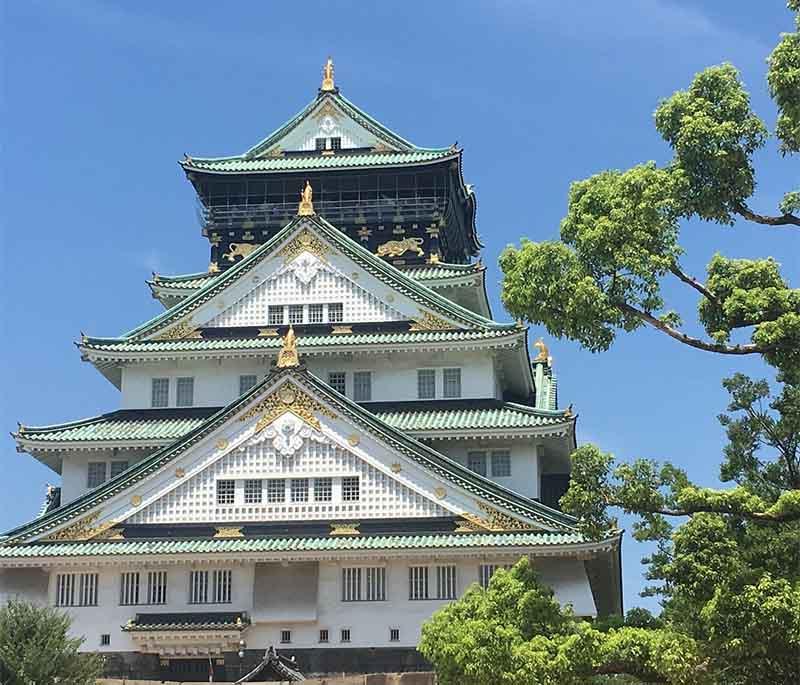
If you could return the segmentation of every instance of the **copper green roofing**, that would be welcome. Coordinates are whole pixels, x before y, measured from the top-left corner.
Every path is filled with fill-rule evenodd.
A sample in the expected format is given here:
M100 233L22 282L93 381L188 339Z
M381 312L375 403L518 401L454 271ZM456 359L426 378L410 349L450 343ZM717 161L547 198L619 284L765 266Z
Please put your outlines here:
M198 427L219 408L212 408L188 412L174 409L150 410L121 410L100 416L48 426L26 427L15 435L24 441L56 442L138 441L147 442L176 439ZM381 421L398 430L413 432L468 430L524 429L559 425L563 426L572 419L562 411L541 411L521 404L477 401L465 403L459 408L418 407L385 411L383 404L377 407L365 406Z
M165 631L173 630L190 631L225 630L245 630L250 624L250 620L245 612L190 612L188 613L154 613L136 614L136 618L121 627L123 631L132 632Z
M220 275L219 273L199 272L190 274L169 276L154 274L153 279L146 281L150 286L159 287L193 290L201 287Z
M0 558L63 557L196 554L205 553L226 555L235 553L348 551L474 548L504 548L567 545L587 542L579 533L554 533L534 531L519 532L477 533L442 533L397 535L264 538L141 540L35 543L16 545L0 545Z

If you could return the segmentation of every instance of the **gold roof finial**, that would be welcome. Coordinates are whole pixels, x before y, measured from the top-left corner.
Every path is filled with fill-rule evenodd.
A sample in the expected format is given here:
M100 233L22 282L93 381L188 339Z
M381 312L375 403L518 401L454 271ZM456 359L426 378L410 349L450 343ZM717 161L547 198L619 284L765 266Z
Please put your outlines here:
M289 368L299 366L299 358L298 354L295 334L291 325L286 335L283 339L283 346L279 354L277 362L277 368Z
M300 194L300 201L297 216L311 216L315 214L312 199L313 195L313 191L309 181L307 179L305 186Z
M534 362L543 362L547 363L549 358L549 352L548 348L543 341L543 338L539 338L539 339L535 344L534 342L534 347L539 350L538 354L534 360Z
M323 77L320 90L324 92L330 92L335 91L334 74L334 68L332 58L329 56L323 69Z

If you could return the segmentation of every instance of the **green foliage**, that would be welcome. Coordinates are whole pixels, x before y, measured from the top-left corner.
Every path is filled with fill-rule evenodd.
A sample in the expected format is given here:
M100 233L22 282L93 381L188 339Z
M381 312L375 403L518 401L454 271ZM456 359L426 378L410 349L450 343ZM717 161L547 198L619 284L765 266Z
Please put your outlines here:
M103 667L102 657L96 654L77 653L84 639L68 637L70 622L68 615L48 607L40 607L30 603L12 600L0 609L0 681L5 685L39 685L54 683L61 685L94 685L97 678L101 676Z
M767 79L771 94L778 108L778 116L776 126L776 136L781 140L781 150L784 154L800 152L800 33L797 32L783 35L779 43L769 57ZM800 3L796 0L789 0L788 7L798 13L795 20L800 30Z

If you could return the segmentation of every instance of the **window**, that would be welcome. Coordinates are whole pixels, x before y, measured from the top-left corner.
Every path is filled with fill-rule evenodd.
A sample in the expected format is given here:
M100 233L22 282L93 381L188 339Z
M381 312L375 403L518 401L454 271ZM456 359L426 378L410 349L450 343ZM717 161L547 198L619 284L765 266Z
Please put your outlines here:
M444 566L437 566L437 599L455 599L456 595L456 565L446 565Z
M319 632L319 642L322 643L328 643L329 641L329 633L328 629L321 629Z
M217 496L217 504L222 505L226 505L233 504L235 500L235 480L218 480L216 484Z
M340 641L344 643L349 643L351 640L351 632L349 628L343 628L340 632Z
M271 325L282 325L284 321L284 307L280 305L269 305L268 308L268 323Z
M461 368L445 368L443 371L443 397L448 398L457 398L461 397Z
M342 601L348 602L361 600L361 576L362 570L359 566L354 568L342 568Z
M399 628L390 628L389 635L389 641L394 642L398 642L400 639L400 633Z
M286 481L282 479L269 479L267 482L267 501L270 503L284 503L286 498L285 489Z
M245 375L239 375L239 394L242 395L243 394L255 386L257 382L257 376L254 374L249 374Z
M288 308L288 318L290 324L302 324L304 320L303 305L290 305Z
M323 323L323 304L310 304L309 307L309 323Z
M189 407L193 406L194 378L190 377L177 377L176 398L176 406L181 407Z
M244 500L245 504L260 504L262 501L262 480L245 480L244 489Z
M314 481L314 500L317 502L328 502L332 501L332 478L316 478Z
M330 372L328 375L328 382L331 388L342 394L346 394L346 373L338 371L336 372Z
M291 502L295 503L308 501L309 489L309 480L304 478L300 479L292 479L291 481L290 488Z
M386 597L386 571L385 567L370 567L366 569L366 601L385 601Z
M483 588L487 588L492 577L497 570L502 569L507 570L511 568L511 564L481 564L479 567L479 583Z
M436 372L432 369L421 369L417 371L418 389L418 399L434 399L436 395Z
M232 591L232 570L213 570L209 579L209 571L190 571L190 587L189 604L224 603L230 603Z
M139 572L125 572L121 574L120 597L120 605L135 605L139 603L139 596L140 576Z
M110 644L110 634L101 634L100 639L100 645L103 646L109 646Z
M473 471L483 476L487 476L487 471L486 454L483 452L468 452L468 468Z
M333 137L331 138L330 139L330 148L333 150L340 150L341 148L341 137Z
M421 600L428 599L428 566L419 566L417 567L409 567L409 600Z
M160 408L167 407L169 403L169 378L153 378L151 382L151 407L156 408Z
M353 399L357 402L367 402L371 401L371 371L358 371L353 373Z
M128 469L129 463L128 461L112 461L110 465L110 477L113 478Z
M287 644L291 643L291 630L283 629L280 633L280 642L283 644Z
M152 605L167 604L167 571L150 571L148 574L148 588L147 603Z
M343 303L332 303L328 305L328 321L332 323L338 323L343 321Z
M509 451L494 451L491 456L491 471L493 477L507 477L511 476L511 460Z
M87 467L87 486L90 488L95 488L105 482L106 478L106 462L88 462Z
M56 574L56 606L97 606L98 573L70 573L68 574Z
M321 151L325 149L326 149L326 138L322 137L324 138L315 138L315 150L317 151Z
M358 501L360 497L360 485L358 476L342 477L342 501Z

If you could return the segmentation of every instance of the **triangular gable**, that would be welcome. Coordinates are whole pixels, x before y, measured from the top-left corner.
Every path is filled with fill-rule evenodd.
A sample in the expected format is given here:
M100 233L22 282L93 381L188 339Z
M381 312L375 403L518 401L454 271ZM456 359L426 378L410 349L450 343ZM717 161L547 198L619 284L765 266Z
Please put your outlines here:
M170 340L196 337L198 328L218 315L222 309L245 296L262 280L296 258L308 253L323 258L345 274L354 263L366 277L358 284L414 322L417 330L443 330L450 329L473 330L513 330L515 324L498 324L456 304L442 295L417 282L370 252L319 216L297 217L272 238L186 299L119 338L96 338L100 341L157 339Z
M437 504L442 510L461 517L467 526L479 530L537 529L555 531L573 530L575 522L572 518L502 487L476 474L443 455L383 423L366 410L332 390L324 383L300 367L276 371L250 391L207 420L204 424L169 446L159 450L101 486L53 512L7 533L10 540L49 539L89 539L101 536L127 521L224 458L249 444L263 431L266 438L282 436L276 430L284 425L276 422L286 416L295 416L318 433L337 444L342 454L352 455L375 470L370 478L380 477L419 495L417 504L430 507L429 501ZM386 518L395 514L387 507Z

